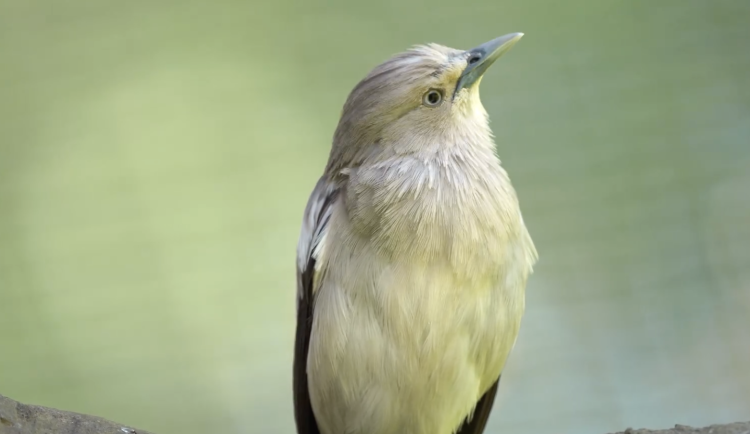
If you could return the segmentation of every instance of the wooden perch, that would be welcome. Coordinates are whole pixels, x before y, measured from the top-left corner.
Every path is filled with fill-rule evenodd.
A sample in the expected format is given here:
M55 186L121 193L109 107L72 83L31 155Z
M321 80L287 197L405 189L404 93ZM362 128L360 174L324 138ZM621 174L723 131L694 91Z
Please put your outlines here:
M70 412L39 406L22 404L0 394L0 434L152 434L146 431L114 422L98 417Z
M22 404L0 394L0 434L151 434L149 432L103 419L99 417L64 411L39 406ZM750 434L750 421L723 425L714 425L702 428L694 428L677 424L673 429L662 430L630 429L616 434Z

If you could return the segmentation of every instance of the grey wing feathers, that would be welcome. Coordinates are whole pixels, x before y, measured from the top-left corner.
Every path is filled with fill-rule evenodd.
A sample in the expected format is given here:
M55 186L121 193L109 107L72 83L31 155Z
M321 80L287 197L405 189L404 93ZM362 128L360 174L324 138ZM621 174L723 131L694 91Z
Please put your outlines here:
M314 300L314 290L313 286L315 281L317 251L325 236L331 214L332 206L337 196L338 190L329 182L325 178L321 178L316 185L310 197L305 210L297 253L297 278L298 282L297 305L297 326L296 330L293 381L294 405L297 430L299 434L320 434L311 405L306 371L308 351L313 318Z
M311 194L305 209L297 250L297 265L298 277L305 272L310 265L314 265L314 257L315 250L320 243L325 234L325 230L331 213L331 205L337 194L337 189L329 182L325 178L321 178L317 183ZM303 287L298 278L298 299L304 295Z

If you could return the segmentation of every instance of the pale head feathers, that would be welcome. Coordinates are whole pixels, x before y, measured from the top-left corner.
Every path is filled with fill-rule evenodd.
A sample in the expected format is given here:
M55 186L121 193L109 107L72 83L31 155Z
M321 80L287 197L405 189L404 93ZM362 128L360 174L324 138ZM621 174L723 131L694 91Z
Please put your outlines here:
M447 146L465 136L473 140L477 134L491 140L490 131L487 125L487 115L479 99L478 86L463 89L454 96L458 81L467 64L468 56L467 52L435 44L417 46L396 55L377 66L355 86L347 98L334 138L327 172L328 176L335 176L340 170L358 165L367 159L378 159L387 155L424 152L425 148ZM439 105L429 106L424 104L425 94L432 90L438 91L443 98Z

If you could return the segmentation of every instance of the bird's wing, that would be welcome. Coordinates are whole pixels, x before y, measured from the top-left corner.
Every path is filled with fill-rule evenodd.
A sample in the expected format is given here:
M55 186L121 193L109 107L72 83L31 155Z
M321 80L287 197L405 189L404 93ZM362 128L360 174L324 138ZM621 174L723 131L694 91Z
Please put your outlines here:
M320 274L319 263L316 267L316 261L323 245L332 209L332 205L338 195L338 190L324 176L317 183L310 197L305 210L297 253L297 279L298 283L297 306L297 326L296 330L293 383L295 418L298 434L320 434L311 405L306 367L311 332L313 320L314 298L316 291L315 285Z
M467 418L456 432L456 434L481 434L484 432L494 401L500 379L500 376L498 379L479 400L474 410L472 418Z

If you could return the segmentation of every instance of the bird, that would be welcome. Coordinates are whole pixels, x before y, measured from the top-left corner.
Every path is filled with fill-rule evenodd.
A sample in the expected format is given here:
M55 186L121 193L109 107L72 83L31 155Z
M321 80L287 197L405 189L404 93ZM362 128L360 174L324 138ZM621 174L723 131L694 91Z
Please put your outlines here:
M497 392L500 376L517 338L525 306L526 285L539 256L521 214L518 196L499 158L488 115L479 97L479 85L487 69L521 39L523 33L510 33L465 51L433 43L413 46L376 66L349 92L333 136L328 161L305 206L297 249L297 309L293 372L293 397L295 421L298 434L478 434L484 431Z

